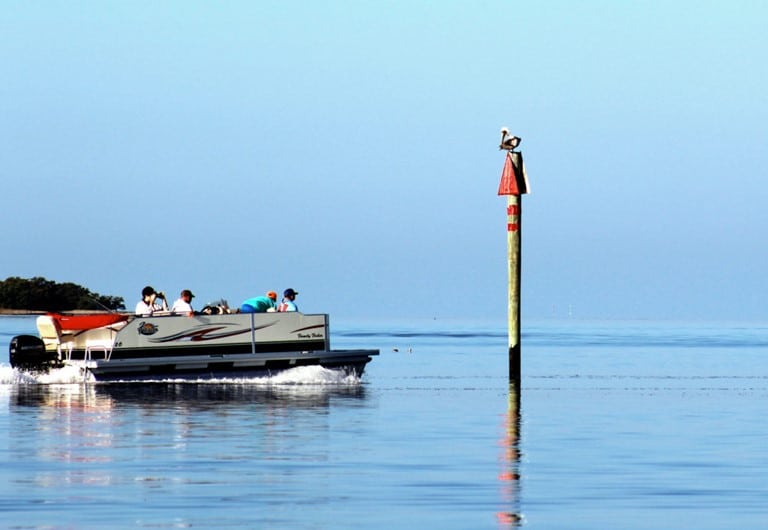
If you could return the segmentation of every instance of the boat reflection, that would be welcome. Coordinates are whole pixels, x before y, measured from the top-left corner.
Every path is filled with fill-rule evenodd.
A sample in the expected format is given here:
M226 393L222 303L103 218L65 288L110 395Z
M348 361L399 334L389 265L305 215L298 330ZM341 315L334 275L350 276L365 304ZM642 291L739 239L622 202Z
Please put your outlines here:
M365 390L361 385L343 386L303 385L269 385L229 384L213 383L209 384L193 383L154 383L149 385L119 384L97 385L95 388L98 395L109 398L112 402L121 405L137 405L146 409L172 409L205 410L213 408L219 409L231 406L239 408L246 404L256 405L261 404L271 407L302 408L329 407L333 401L357 400L365 398Z
M94 387L89 385L73 384L26 384L11 386L9 406L67 409L78 410L110 410L113 405L112 400L107 397L98 395Z
M93 486L112 486L125 481L124 462L133 461L133 454L142 454L150 463L154 459L180 461L194 458L197 445L229 437L237 439L244 436L254 445L232 444L226 458L246 458L237 451L246 451L249 459L252 455L252 447L258 447L263 462L283 457L287 444L307 445L318 432L331 430L331 409L348 407L357 408L365 398L365 390L359 385L344 386L302 385L255 386L243 384L153 383L149 384L59 385L15 385L9 394L8 405L14 414L9 415L8 449L11 454L47 464L22 475L16 482L54 491L74 485ZM133 479L150 489L167 477L151 474ZM330 457L321 450L311 457L324 461Z
M14 386L10 392L8 405L18 413L9 415L8 452L21 460L29 459L45 463L45 465L30 469L23 477L15 480L20 488L29 483L39 488L57 491L74 485L95 486L110 486L115 482L110 467L114 462L115 433L113 427L113 402L109 397L99 396L92 387L73 384L49 385L24 384Z
M521 394L519 381L513 381L509 383L508 406L507 413L504 417L504 433L500 441L502 452L501 458L502 468L498 478L501 483L501 498L504 509L496 513L499 528L518 528L524 523L520 511L520 429L521 417L520 408Z
M136 406L145 409L173 409L204 410L231 406L240 407L246 404L264 404L270 407L298 407L303 408L326 407L333 402L344 402L350 400L361 400L365 398L365 388L361 385L262 385L211 383L158 383L124 384L74 385L23 385L12 388L10 406L45 407L107 411L117 407Z

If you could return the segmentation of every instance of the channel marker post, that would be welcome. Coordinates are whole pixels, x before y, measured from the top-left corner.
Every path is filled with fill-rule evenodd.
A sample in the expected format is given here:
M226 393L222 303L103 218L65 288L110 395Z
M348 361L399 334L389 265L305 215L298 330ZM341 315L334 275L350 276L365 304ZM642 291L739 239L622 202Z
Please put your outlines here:
M509 375L510 381L519 382L521 377L521 336L520 313L521 254L522 200L521 196L529 191L527 176L523 163L522 153L515 150L519 145L521 141L520 137L510 135L509 131L506 127L501 129L501 138L499 149L507 152L497 195L507 195L508 282L509 356Z

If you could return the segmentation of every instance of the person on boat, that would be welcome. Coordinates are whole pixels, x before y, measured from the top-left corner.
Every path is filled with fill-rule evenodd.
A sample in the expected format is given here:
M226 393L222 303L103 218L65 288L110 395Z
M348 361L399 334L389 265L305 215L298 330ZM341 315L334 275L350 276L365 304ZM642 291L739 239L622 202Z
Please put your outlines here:
M242 303L240 310L241 313L251 313L272 312L276 310L277 306L276 299L278 294L274 291L270 291L264 296L255 297L248 299Z
M295 302L295 298L299 293L293 290L292 288L289 288L284 291L282 302L279 306L277 310L280 312L294 312L299 310Z
M194 298L193 292L187 289L183 289L180 294L180 298L176 300L172 306L171 311L172 314L185 314L189 315L195 313L191 305L192 298Z
M142 299L136 304L135 314L142 316L150 316L157 312L164 311L168 311L168 305L163 292L158 293L150 286L146 286L142 291ZM156 303L157 298L161 300L162 304Z
M220 300L212 302L203 307L201 311L202 314L209 315L230 314L233 312L230 308L227 301L224 299L220 299ZM239 308L238 310L235 312L239 312Z

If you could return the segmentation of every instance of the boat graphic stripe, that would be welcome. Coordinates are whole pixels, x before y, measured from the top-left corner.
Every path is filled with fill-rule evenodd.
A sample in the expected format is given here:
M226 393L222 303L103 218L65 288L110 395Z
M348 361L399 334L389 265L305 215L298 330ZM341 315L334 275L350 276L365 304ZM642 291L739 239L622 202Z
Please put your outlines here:
M189 341L196 342L214 340L251 332L251 328L243 328L216 333L220 330L225 329L225 326L217 326L215 327L205 327L171 335L166 337L161 337L150 339L150 342L157 343L162 343L178 341Z
M326 327L322 324L318 324L320 325L315 325L297 329L292 331L291 333L296 333L308 330Z
M253 347L251 343L219 344L195 343L186 341L179 343L169 343L150 347L151 354L147 348L121 348L113 350L110 362L123 359L139 359L153 362L159 359L170 357L177 359L181 357L188 359L203 359L220 358L230 355L253 355ZM325 352L325 345L323 341L293 341L285 343L278 342L260 343L255 344L255 353L259 356L271 357L280 352L297 355L301 352ZM72 359L83 359L84 350L75 350L72 355Z

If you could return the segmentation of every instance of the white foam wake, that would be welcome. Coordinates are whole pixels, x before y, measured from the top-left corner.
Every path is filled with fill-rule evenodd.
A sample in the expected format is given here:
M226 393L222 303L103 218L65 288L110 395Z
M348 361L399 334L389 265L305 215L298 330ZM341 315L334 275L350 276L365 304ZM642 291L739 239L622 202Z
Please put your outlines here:
M167 378L159 377L155 380L142 382L154 382L179 383L183 382L224 384L228 383L241 384L249 384L263 386L281 385L290 386L352 386L360 384L360 378L355 375L349 375L340 370L333 370L318 366L303 366L289 369L269 376L257 377L202 379L187 378L183 379L171 377ZM75 366L68 366L58 369L53 369L46 373L34 374L17 370L6 364L0 364L0 384L7 385L39 384L43 385L93 383L93 377L89 374L85 379L80 369Z
M0 384L45 384L49 385L54 384L60 384L83 383L83 375L79 368L72 366L68 366L45 373L35 374L18 370L4 364L0 364Z
M329 369L319 366L303 366L284 370L268 376L213 378L200 379L188 378L166 378L156 380L160 382L181 382L227 384L239 384L259 386L352 386L360 384L360 378L355 375L349 375L342 371Z

